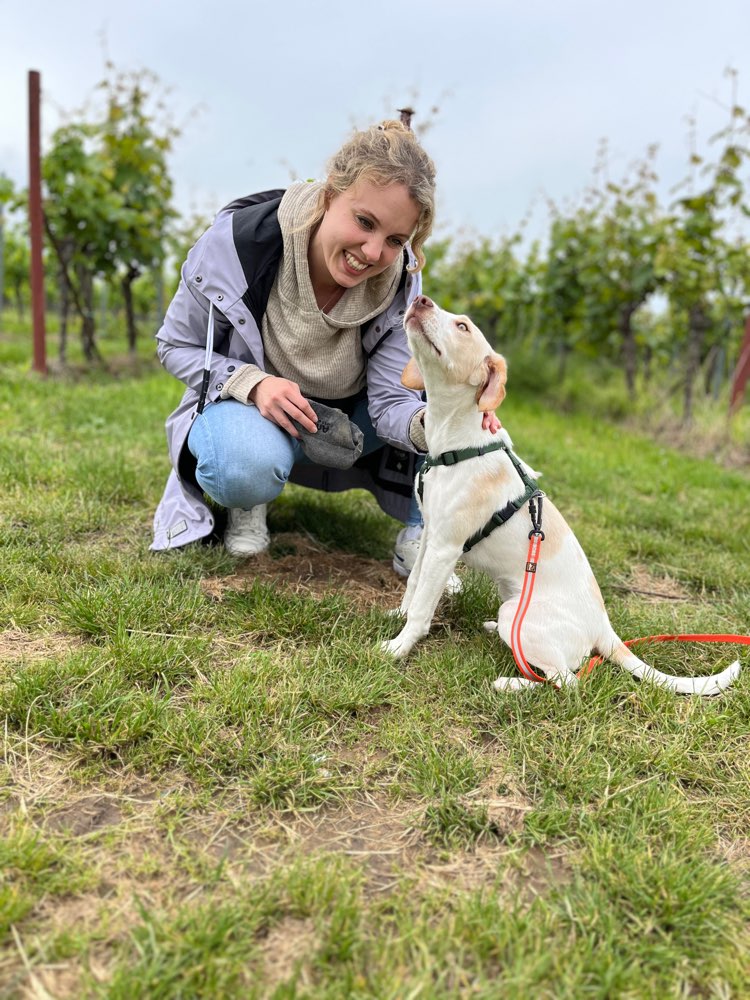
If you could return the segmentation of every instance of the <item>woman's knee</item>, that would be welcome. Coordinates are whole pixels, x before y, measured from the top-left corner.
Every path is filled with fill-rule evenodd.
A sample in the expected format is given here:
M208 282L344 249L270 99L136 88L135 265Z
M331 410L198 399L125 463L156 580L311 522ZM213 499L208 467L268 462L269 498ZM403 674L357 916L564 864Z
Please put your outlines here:
M226 404L222 403L212 414L210 407L196 418L188 439L188 447L196 459L196 478L199 485L212 499L226 507L238 507L246 509L273 500L282 490L288 479L294 459L294 449L290 437L277 426L242 404L234 404L242 409L219 411Z

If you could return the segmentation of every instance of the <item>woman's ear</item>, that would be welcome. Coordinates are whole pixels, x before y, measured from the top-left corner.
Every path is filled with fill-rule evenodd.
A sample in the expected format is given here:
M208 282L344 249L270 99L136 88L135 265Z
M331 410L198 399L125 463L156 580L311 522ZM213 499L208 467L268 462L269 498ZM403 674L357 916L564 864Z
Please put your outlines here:
M415 360L412 356L408 362L402 373L401 380L402 385L408 388L422 391L425 387L423 377Z
M482 364L484 370L483 377L479 383L480 387L477 393L477 408L482 411L494 411L501 403L505 396L505 387L507 376L507 366L504 358L496 353L485 357Z

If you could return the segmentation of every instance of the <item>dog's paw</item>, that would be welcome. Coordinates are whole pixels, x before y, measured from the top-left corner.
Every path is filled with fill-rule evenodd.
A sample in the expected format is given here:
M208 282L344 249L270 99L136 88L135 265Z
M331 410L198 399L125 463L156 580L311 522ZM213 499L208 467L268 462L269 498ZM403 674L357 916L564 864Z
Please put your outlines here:
M565 687L575 687L580 682L575 672L568 670L562 670L558 672L551 672L547 675L547 679L558 688Z
M389 641L385 641L380 644L380 648L382 652L388 655L399 659L406 657L412 647L412 643L404 642L400 635L394 639Z
M508 677L500 676L493 682L493 686L500 691L512 691L525 690L537 686L541 687L537 682L521 677Z
M497 632L498 628L497 620L492 620L483 622L483 629L488 632Z

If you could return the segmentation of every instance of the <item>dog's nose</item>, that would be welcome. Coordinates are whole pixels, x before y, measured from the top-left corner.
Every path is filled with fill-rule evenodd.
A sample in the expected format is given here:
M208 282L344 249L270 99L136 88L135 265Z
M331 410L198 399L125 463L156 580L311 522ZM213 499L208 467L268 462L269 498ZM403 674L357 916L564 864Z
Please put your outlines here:
M416 297L413 303L414 309L429 308L433 308L434 304L430 298L424 295Z

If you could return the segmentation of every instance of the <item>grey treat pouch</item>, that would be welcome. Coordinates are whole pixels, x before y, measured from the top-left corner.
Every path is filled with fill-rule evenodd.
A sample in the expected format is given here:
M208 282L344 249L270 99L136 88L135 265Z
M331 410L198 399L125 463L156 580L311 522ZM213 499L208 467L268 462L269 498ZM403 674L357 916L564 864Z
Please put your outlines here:
M307 457L314 463L331 468L344 469L350 468L363 452L363 434L360 428L350 420L344 412L336 408L332 408L313 400L307 400L318 417L317 431L313 433L307 432L297 421L293 421L300 436L300 444Z

